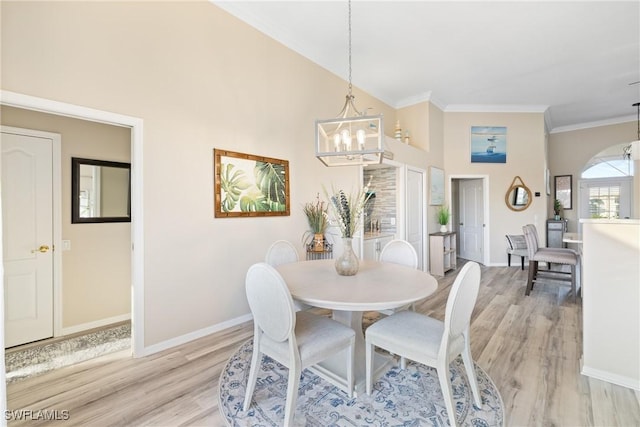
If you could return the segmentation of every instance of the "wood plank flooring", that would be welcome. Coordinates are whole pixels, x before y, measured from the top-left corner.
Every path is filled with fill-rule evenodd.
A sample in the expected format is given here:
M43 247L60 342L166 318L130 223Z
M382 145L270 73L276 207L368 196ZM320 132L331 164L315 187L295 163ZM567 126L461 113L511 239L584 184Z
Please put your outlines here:
M472 319L471 335L473 355L476 361L493 379L503 398L506 426L640 426L640 393L580 375L581 337L581 301L574 305L568 297L569 287L537 284L529 298L524 296L527 271L514 267L483 267L480 293ZM8 420L8 426L44 425L125 426L224 426L225 422L219 413L217 392L219 375L228 358L240 344L252 336L252 322L244 324L143 359L132 359L127 351L116 353L9 385L7 389L9 410L47 410L68 411L68 421ZM442 320L447 297L456 273L450 273L440 280L437 293L417 305L417 310Z

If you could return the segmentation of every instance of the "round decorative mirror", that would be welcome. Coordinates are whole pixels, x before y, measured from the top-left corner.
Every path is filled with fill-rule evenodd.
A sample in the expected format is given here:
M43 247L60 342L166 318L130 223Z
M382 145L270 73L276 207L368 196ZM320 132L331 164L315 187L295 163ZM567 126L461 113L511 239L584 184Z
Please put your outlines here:
M505 196L505 202L508 208L514 211L522 211L528 208L532 201L532 194L529 188L524 183L520 177L516 176L514 179Z

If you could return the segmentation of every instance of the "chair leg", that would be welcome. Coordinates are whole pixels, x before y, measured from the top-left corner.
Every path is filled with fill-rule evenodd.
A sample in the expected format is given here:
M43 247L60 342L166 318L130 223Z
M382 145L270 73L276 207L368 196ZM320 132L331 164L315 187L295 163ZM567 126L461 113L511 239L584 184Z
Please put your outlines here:
M348 394L349 398L353 398L354 384L355 358L355 337L354 337L348 349L347 364L347 380Z
M527 285L525 293L526 296L530 295L530 293L533 287L533 283L535 279L537 273L538 263L537 261L531 261L530 259L529 264L529 268Z
M262 358L259 349L259 340L254 339L254 344L252 357L250 370L245 396L243 407L243 411L247 411L249 409L257 378L257 376L260 366Z
M523 256L521 256L521 270L524 270L524 261L525 257Z
M480 408L482 404L481 400L480 393L475 372L475 367L472 356L469 343L468 336L468 331L465 335L465 347L462 353L463 360L469 383L471 387L474 398L474 402L476 407Z
M301 368L299 360L293 362L289 368L288 382L284 418L284 426L289 426L293 425L293 420L294 418L301 372Z
M450 423L451 427L457 426L455 406L454 406L451 386L450 377L449 366L446 360L438 363L436 368L446 408Z
M400 359L400 368L403 370L407 369L406 368L406 358L403 356L401 356Z
M510 268L511 262L511 254L507 254L508 256L508 265Z
M369 340L366 340L366 346L365 363L366 391L367 395L371 395L372 381L372 364L374 345L369 342Z
M577 299L576 275L576 265L574 264L575 265L571 265L571 285L573 296L573 302L576 303Z

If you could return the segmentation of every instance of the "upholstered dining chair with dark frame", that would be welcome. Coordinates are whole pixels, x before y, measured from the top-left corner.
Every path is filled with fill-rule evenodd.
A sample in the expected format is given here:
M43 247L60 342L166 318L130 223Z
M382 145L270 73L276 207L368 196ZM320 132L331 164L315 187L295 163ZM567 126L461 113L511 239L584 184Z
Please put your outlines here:
M354 383L354 365L355 333L353 329L327 317L313 314L306 311L296 311L288 288L282 277L275 268L265 263L256 263L247 270L245 285L247 298L254 320L253 352L243 408L244 412L249 409L262 359L262 354L269 356L289 369L286 403L284 410L284 426L290 426L293 422L300 378L302 370L340 352L345 350L345 363L347 367L347 386L345 390L350 399L353 395Z
M526 240L523 235L506 235L507 246L506 249L508 260L508 266L511 266L511 255L520 256L521 264L521 270L524 270L525 259L528 255Z
M526 240L529 260L528 277L525 295L529 296L535 282L543 282L546 280L570 282L573 295L573 302L577 301L577 285L580 281L578 277L580 273L581 256L578 252L572 249L564 248L551 248L539 247L538 233L534 224L528 224L523 227L523 232ZM570 267L570 272L550 269L539 271L539 262L545 262L549 267L553 264L565 265Z
M461 269L453 284L447 300L444 322L413 311L402 311L380 320L369 327L366 331L366 392L370 395L372 387L372 368L374 347L379 347L399 356L436 368L451 426L457 425L451 385L449 365L458 355L462 357L476 406L481 407L481 399L471 352L469 332L471 316L478 296L481 275L479 265L474 262L467 262Z

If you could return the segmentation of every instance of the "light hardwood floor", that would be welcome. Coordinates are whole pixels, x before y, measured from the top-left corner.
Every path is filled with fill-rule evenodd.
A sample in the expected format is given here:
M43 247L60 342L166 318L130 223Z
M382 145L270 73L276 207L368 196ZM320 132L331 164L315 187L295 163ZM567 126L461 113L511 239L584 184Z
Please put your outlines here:
M506 426L640 426L640 394L628 389L579 375L579 360L581 353L581 305L572 303L567 297L568 286L536 285L530 297L524 296L527 271L514 267L483 267L481 289L472 320L471 334L473 355L476 361L493 379L503 398ZM55 421L56 425L122 426L126 425L187 426L225 426L217 404L218 377L228 358L242 342L252 337L252 323L248 323L142 359L132 359L127 352L121 352L16 383L8 386L8 410L68 410L69 420ZM437 293L417 306L417 310L442 319L446 300L456 273L450 273L440 281ZM20 422L10 419L9 425L47 425L42 421Z

